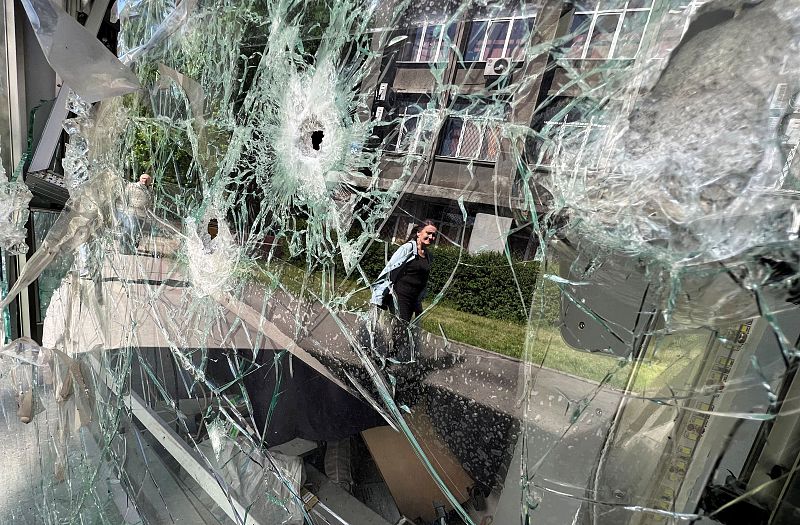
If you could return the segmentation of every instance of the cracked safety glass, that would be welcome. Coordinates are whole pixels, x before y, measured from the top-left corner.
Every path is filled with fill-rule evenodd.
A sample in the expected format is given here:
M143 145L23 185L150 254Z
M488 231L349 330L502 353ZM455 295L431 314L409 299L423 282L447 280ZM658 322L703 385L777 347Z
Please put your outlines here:
M8 115L0 129L0 282L3 337L0 349L2 523L447 525L790 524L800 521L800 238L800 76L800 10L795 0L447 0L128 0L60 3L26 0L0 14L6 34L1 104Z

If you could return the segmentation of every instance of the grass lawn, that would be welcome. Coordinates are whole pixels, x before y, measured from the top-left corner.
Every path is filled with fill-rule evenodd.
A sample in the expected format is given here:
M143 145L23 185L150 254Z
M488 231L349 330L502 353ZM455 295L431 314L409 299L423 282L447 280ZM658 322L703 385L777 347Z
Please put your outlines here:
M450 340L467 344L519 359L525 359L549 368L594 381L601 381L611 372L610 385L619 388L625 387L633 365L611 356L574 350L564 342L557 327L542 323L532 337L532 342L527 355L523 356L528 331L526 325L483 317L456 310L445 303L440 303L428 310L421 323L422 328L437 335L443 334ZM708 335L700 333L690 333L673 336L667 336L651 347L634 381L633 390L639 392L646 390L651 393L668 384L689 366L704 350ZM318 273L308 275L300 268L287 264L281 266L279 279L288 291L296 295L310 296L312 291L317 294L321 288L322 278ZM337 296L343 296L353 291L347 302L347 307L356 310L366 308L370 297L369 289L360 289L355 282L341 280L337 281ZM263 282L269 283L272 279L263 272L256 277Z
M422 321L423 328L436 334L443 332L448 339L472 345L522 360L527 331L526 325L491 319L462 312L443 305L436 305ZM594 381L601 381L609 373L613 373L608 383L618 388L625 388L632 365L612 356L575 350L563 341L558 328L543 323L532 336L533 340L526 359L543 366ZM648 349L648 356L640 368L632 389L638 392L645 390L652 392L668 384L701 354L708 338L707 334L692 333L664 337L655 348Z

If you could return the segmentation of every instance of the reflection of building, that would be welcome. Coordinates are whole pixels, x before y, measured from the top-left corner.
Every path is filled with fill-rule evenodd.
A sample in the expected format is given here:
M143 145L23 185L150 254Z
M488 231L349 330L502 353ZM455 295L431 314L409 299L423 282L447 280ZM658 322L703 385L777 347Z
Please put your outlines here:
M386 122L381 135L385 157L382 176L394 180L404 173L397 157L414 155L420 158L405 196L385 234L396 239L404 236L411 218L434 218L441 226L442 238L464 244L471 252L484 248L501 249L504 243L496 236L497 225L511 233L508 242L512 252L531 258L537 249L528 218L513 211L520 207L519 176L521 163L546 170L547 158L537 158L538 147L521 148L524 128L540 129L563 125L584 127L588 133L602 132L602 123L576 121L578 111L562 111L586 87L574 82L576 72L630 66L643 44L648 28L657 27L650 19L652 0L560 2L537 3L521 0L493 6L465 9L453 1L434 8L411 4L400 25L388 38L373 38L374 49L382 55L381 70L374 77L376 93L372 102L373 118ZM516 159L513 152L525 149L527 158ZM463 198L466 220L457 199ZM540 211L545 210L543 199L539 198ZM513 149L511 136L519 137ZM585 76L588 83L601 81Z

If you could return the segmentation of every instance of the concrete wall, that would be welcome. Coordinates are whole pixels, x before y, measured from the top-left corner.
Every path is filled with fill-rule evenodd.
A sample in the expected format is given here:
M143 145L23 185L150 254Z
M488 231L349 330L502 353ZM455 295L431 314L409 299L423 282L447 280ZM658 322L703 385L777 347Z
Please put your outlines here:
M471 191L493 194L494 190L493 178L494 174L494 166L490 163L480 163L474 162L471 169L466 161L443 158L437 158L428 183L435 186Z
M392 88L399 93L403 92L422 93L431 92L435 81L428 64L421 64L399 63L395 76Z
M468 249L469 253L477 253L485 251L504 251L506 243L506 237L512 226L512 218L508 217L499 217L495 215L482 213L477 213L468 245Z

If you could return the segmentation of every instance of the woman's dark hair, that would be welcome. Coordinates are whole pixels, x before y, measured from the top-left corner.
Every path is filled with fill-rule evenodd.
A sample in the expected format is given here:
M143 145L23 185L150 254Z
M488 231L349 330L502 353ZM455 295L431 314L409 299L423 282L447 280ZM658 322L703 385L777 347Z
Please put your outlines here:
M415 224L411 231L409 236L406 241L407 243L413 239L415 239L419 231L427 226L432 226L436 227L434 221L430 219L425 219L420 222Z

